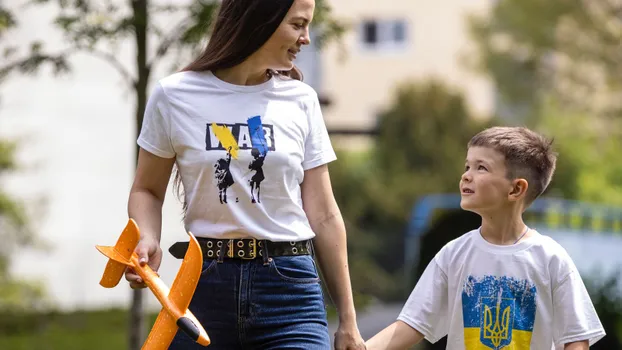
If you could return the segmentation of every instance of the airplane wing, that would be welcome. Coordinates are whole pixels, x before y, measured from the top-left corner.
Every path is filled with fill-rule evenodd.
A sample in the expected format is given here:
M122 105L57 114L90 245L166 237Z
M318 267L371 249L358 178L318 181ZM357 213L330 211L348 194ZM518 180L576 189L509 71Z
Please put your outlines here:
M202 252L197 240L190 234L190 239L187 251L178 273L171 287L168 297L183 313L188 307L197 285L201 274L203 261Z
M167 349L176 334L179 327L196 341L201 331L196 325L200 325L192 313L188 308L199 280L202 269L202 252L198 243L194 237L190 234L190 240L187 251L178 273L173 283L168 295L168 299L185 315L177 321L164 307L160 312L143 347L146 350L162 350Z
M149 335L142 348L144 350L163 350L168 349L178 329L176 322L173 316L168 313L166 309L162 308L153 326Z

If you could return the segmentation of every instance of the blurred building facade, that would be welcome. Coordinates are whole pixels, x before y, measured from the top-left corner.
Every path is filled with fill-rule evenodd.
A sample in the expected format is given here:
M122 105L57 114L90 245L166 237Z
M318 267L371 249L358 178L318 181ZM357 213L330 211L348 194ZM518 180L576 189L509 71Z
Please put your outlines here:
M331 0L331 5L335 15L347 23L349 30L339 45L331 45L320 53L314 45L304 48L298 63L305 74L305 81L314 87L327 103L324 108L324 116L329 129L337 134L350 130L365 132L375 127L379 113L390 104L396 88L402 82L432 78L438 78L464 93L468 107L475 115L484 117L494 112L495 108L494 90L489 81L466 66L467 60L473 57L474 48L468 30L468 15L486 15L494 0L477 0L469 1L447 0L432 2L424 2L408 0L374 1L348 0Z

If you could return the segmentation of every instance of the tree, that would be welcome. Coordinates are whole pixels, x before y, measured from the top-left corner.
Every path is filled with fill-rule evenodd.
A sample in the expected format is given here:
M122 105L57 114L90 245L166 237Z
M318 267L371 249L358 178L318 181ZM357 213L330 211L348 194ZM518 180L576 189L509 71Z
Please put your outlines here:
M202 42L209 31L212 16L218 5L218 1L194 0L181 5L161 5L151 0L129 0L123 6L112 0L95 1L91 0L31 0L34 4L57 3L59 10L54 23L65 36L67 47L59 51L47 51L42 42L35 42L30 45L30 52L19 56L19 49L15 47L5 49L5 57L10 63L0 68L0 79L15 71L28 74L36 73L43 64L50 64L56 73L63 73L70 70L70 57L79 52L90 54L109 63L111 67L115 69L134 92L136 104L135 112L136 132L140 132L147 100L151 74L157 65L169 59L174 59L173 67L178 67L177 62L197 53L200 48L198 44ZM340 35L345 29L341 22L330 16L330 8L325 1L321 0L316 3L315 25L318 29L319 36L318 40L322 45ZM130 349L138 349L145 338L143 307L143 290L133 290L132 297L129 339ZM136 59L130 68L120 60L116 54L120 43L130 39L136 51ZM175 25L168 27L157 23L158 15L165 15L169 18L178 18Z
M0 188L0 242L0 280L0 310L4 311L23 310L38 306L43 299L44 293L42 288L35 284L15 278L10 275L10 258L18 249L28 246L32 246L35 242L33 233L28 224L27 216L22 204ZM0 176L5 175L16 168L14 157L17 145L13 142L0 140ZM4 7L0 6L0 40L8 30L16 25L13 14Z
M403 300L403 241L404 235L412 208L418 197L433 193L458 191L458 182L463 169L467 143L474 134L493 122L494 119L481 120L469 113L462 94L439 81L430 80L418 83L408 82L397 86L395 96L389 107L379 117L378 134L373 149L358 155L349 155L331 166L331 178L334 184L336 197L348 226L349 246L352 256L363 256L375 263L362 261L358 264L369 266L359 272L353 267L353 288L358 292L371 294L386 300Z
M467 144L470 139L481 127L476 121L477 117L470 114L462 94L441 82L432 80L419 84L404 84L398 88L392 106L380 115L379 135L374 156L378 166L376 168L381 174L382 192L391 195L382 197L378 192L378 200L384 200L382 207L386 208L387 214L402 220L407 219L410 213L410 206L404 204L423 194L431 192L452 192L457 190L457 183L463 167Z
M506 112L525 121L527 125L544 132L554 138L559 154L557 170L547 194L572 199L616 205L622 204L620 173L622 169L619 160L620 139L622 128L622 67L619 63L622 52L622 3L610 0L594 1L580 0L545 1L536 0L499 0L493 5L491 13L484 16L471 18L471 33L477 48L476 67L490 77L495 84L501 101L500 115Z
M603 126L596 123L590 123L591 116L580 112L570 113L557 103L549 99L543 106L537 127L542 132L554 136L554 145L558 153L558 165L553 179L547 193L564 198L616 206L622 206L622 179L619 175L622 171L622 162L620 162L619 151L622 147L622 139L616 135L616 131L606 130Z
M28 224L27 216L22 204L0 189L0 242L0 278L0 311L26 310L42 306L44 301L44 289L38 284L16 278L10 274L10 259L21 248L36 245L35 236ZM5 174L15 169L14 155L16 148L16 143L0 140L0 176Z
M622 52L622 6L618 1L610 0L591 1L581 0L544 1L540 0L501 0L494 2L491 13L471 20L471 31L477 47L477 67L488 75L496 85L502 105L513 114L533 117L542 102L552 96L567 108L581 111L611 119L614 115L619 123L622 118L622 67L619 63Z
M438 80L429 80L416 84L403 84L397 88L393 104L380 116L379 127L379 135L373 157L376 164L376 180L370 183L373 200L379 205L375 213L381 221L386 220L378 229L389 227L399 234L387 239L387 246L381 259L390 262L390 270L400 268L404 260L402 248L397 255L394 247L402 247L403 237L414 203L418 198L431 193L455 193L458 189L458 183L463 170L467 143L474 134L490 124L494 123L494 119L484 119L469 112L463 94L459 91Z
M376 206L370 195L367 184L373 180L373 174L370 170L375 166L369 161L369 155L365 152L358 154L351 151L337 150L338 161L329 164L330 174L336 200L340 207L348 235L348 253L350 264L350 272L355 304L357 310L364 307L371 297L382 298L397 294L400 286L395 283L394 277L376 257L381 246L383 236L376 235L374 231L364 225L370 222L377 225L375 221L366 219L370 212L374 212Z

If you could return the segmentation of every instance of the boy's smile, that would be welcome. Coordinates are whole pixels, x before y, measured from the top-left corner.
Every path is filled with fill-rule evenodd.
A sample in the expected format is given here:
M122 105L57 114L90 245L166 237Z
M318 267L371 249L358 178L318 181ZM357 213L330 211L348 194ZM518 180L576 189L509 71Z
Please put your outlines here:
M491 148L483 147L471 147L468 151L465 166L465 170L460 180L461 206L464 210L468 210L480 214L484 211L488 211L497 209L507 203L509 193L512 189L512 181L507 178L507 169L505 165L505 158L501 153Z

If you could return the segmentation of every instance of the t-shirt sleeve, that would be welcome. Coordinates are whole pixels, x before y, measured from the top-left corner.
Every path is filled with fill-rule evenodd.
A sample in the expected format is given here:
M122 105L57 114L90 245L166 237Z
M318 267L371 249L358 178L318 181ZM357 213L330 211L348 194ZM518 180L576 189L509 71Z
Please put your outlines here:
M302 164L303 169L307 170L330 162L336 160L336 154L333 149L323 117L317 95L313 94L310 104L307 109L309 130L307 137L304 143L304 158Z
M554 288L553 292L554 318L554 326L553 335L556 348L563 348L563 344L579 341L589 340L589 345L591 346L605 336L605 332L596 312L592 302L580 275L576 268L572 268ZM575 267L571 262L570 266Z
M431 343L435 343L448 334L448 284L447 276L439 264L438 254L428 265L410 295L397 319L404 322L418 331Z
M165 158L172 158L176 155L172 145L171 136L171 122L168 108L168 103L165 93L161 84L157 83L147 103L142 126L137 142L138 145L145 150L157 156Z

